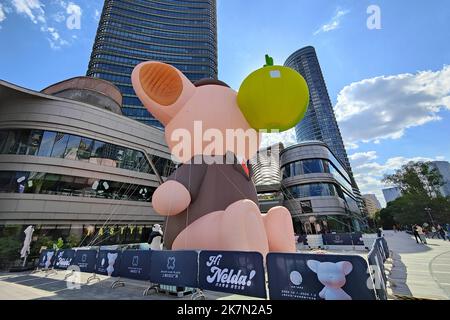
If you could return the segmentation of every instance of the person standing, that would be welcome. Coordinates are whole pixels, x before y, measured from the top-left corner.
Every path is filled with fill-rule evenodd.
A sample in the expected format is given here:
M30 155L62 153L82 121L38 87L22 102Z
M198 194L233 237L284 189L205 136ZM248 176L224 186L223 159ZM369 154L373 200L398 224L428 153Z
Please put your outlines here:
M382 233L383 231L382 227L381 227L377 229L377 237L380 238L382 237Z
M446 239L446 233L443 227L439 224L437 227L437 231L438 231L440 237L445 241Z
M412 229L413 233L414 236L417 243L418 245L419 243L419 241L420 237L418 231L418 227L417 225L413 225Z
M423 244L427 244L427 243L426 239L425 234L421 226L417 226L417 232L422 243Z

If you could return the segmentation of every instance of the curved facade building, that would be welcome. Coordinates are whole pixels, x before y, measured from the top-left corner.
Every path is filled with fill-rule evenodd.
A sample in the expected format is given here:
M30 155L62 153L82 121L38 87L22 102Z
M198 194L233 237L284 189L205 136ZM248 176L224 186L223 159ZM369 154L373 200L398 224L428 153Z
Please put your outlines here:
M280 143L260 150L255 157L251 159L251 162L253 174L253 179L258 195L259 204L261 212L265 213L272 207L283 205L283 195L280 190L281 184L280 159L280 153L284 146Z
M157 60L173 65L183 72L192 82L205 78L217 79L217 35L216 0L106 0L103 8L87 73L90 76L107 80L117 85L123 95L123 114L129 117L147 124L161 127L160 123L144 108L135 94L131 85L130 76L134 67L141 62L149 60Z
M71 234L82 236L88 229L107 234L113 244L119 234L125 242L146 241L145 232L150 232L152 223L163 223L163 218L153 211L151 200L153 192L163 179L171 173L174 167L161 130L145 125L119 114L121 99L119 89L103 80L81 77L62 82L38 92L22 88L0 80L0 225L35 225L37 230L46 229L56 230L59 236Z
M288 147L280 153L280 162L282 179L281 183L284 196L284 204L292 214L296 232L304 234L327 232L358 231L365 227L366 221L358 206L358 200L352 189L350 173L345 169L345 165L337 158L325 143L317 141L311 141Z

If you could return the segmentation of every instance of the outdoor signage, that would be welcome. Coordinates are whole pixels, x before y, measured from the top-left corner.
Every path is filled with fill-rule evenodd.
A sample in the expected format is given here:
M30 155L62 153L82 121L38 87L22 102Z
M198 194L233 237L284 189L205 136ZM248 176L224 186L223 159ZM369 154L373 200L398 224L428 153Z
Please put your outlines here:
M55 259L55 250L43 250L40 255L38 266L40 268L47 269L54 265L53 264Z
M97 259L95 271L98 274L105 275L113 277L117 277L119 274L120 266L121 252L116 250L100 250L98 254Z
M369 267L373 278L373 282L375 290L377 295L380 300L387 300L387 293L384 270L384 266L376 249L372 249L368 256Z
M209 251L201 251L199 258L199 285L201 289L242 295L255 297L266 298L265 277L264 273L263 258L261 254L256 252Z
M61 249L56 252L56 258L54 264L54 268L57 269L65 270L71 265L73 260L75 256L75 250L69 249Z
M351 234L347 233L341 233L337 234L323 234L322 236L324 244L325 245L336 245L334 246L343 245L352 246L353 242Z
M153 283L172 286L183 287L198 287L198 253L195 251L152 251L150 271L150 281Z
M151 256L152 251L148 250L127 250L122 253L120 265L120 276L126 278L134 279L139 280L149 280L149 275Z
M97 250L77 250L75 256L71 264L79 267L81 272L91 273L95 272L96 259L97 255Z
M295 253L291 254L285 253L268 253L267 260L270 299L279 300L372 300L376 299L373 287L368 286L368 281L372 281L367 273L368 269L367 263L362 257L353 255L304 254Z
M360 232L353 232L355 233L351 233L352 240L354 245L357 246L364 246L364 243L362 237L362 233Z

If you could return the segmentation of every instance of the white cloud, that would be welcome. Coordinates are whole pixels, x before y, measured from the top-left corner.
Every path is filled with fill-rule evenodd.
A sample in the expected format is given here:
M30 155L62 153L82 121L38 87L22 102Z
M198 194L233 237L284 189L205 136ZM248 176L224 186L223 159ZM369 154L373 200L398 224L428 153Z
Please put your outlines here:
M99 11L101 10L95 9L94 19L97 21L99 21L101 12Z
M347 151L350 150L354 150L359 148L359 145L358 144L346 141L344 141L345 147Z
M66 18L64 12L60 11L52 15L53 20L59 23L60 23L66 20Z
M349 13L349 10L338 10L335 15L328 23L321 26L318 30L314 32L314 35L316 35L323 32L328 32L336 29L339 28L342 19L345 15Z
M25 14L33 23L37 24L38 22L42 23L46 23L45 13L44 9L44 5L38 0L12 0L12 3L17 13L21 14Z
M0 22L1 22L6 19L6 15L4 10L3 9L3 4L0 3Z
M289 146L297 143L296 141L295 128L291 129L280 133L264 133L262 136L261 148L268 147L276 144L280 142L282 142L285 148Z
M432 161L445 159L441 155L434 158L418 157L407 158L402 156L390 158L383 163L372 161L378 158L376 151L370 151L363 153L356 153L349 156L350 161L353 169L355 179L360 189L363 194L370 193L376 194L378 199L384 206L385 202L384 197L382 193L382 189L388 187L381 182L385 174L391 174L397 169L411 161Z
M4 21L6 18L6 16L5 11L7 10L4 10L3 4L0 3L0 23ZM0 24L0 29L2 28Z
M69 45L69 42L61 38L60 34L56 28L52 27L41 26L40 30L43 32L48 34L50 36L47 39L49 43L51 48L55 50L61 49L64 45L65 46Z
M440 120L439 111L445 108L450 110L450 66L445 66L439 71L424 71L413 74L402 74L390 76L382 76L363 80L349 85L342 89L338 96L335 111L340 128L347 144L354 144L360 142L372 142L379 143L383 139L400 139L404 134L406 129L423 125L429 122Z
M374 160L378 158L376 151L368 151L370 152L365 152L355 153L349 156L349 159L354 163L358 161L369 161Z

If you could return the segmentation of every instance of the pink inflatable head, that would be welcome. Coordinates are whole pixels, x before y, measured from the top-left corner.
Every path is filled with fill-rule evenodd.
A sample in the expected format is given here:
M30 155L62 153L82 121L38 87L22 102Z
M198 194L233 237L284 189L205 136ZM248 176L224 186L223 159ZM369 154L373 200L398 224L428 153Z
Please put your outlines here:
M150 61L139 64L132 73L132 81L135 92L151 114L165 126L166 141L172 153L180 162L187 162L197 155L216 156L222 156L229 152L234 153L238 158L248 160L259 150L260 134L250 126L239 108L237 101L237 93L222 82L215 80L200 81L195 85L178 70L170 65L159 62Z

